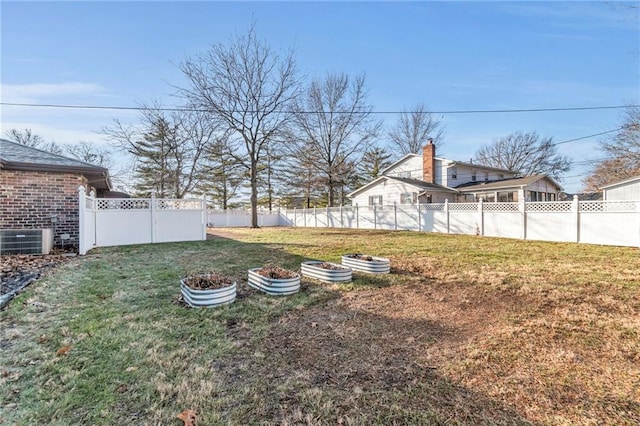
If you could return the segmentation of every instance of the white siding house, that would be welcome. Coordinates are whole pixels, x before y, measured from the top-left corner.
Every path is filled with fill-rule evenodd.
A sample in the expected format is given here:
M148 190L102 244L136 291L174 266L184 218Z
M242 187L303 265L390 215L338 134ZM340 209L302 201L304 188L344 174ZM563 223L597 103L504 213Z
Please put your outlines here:
M640 176L638 176L633 178L629 179L602 187L603 193L603 199L608 201L619 200L640 200Z
M454 201L456 196L456 191L436 184L432 184L416 179L402 178L391 176L382 176L353 192L350 195L353 205L364 206L382 205L405 204L428 203L430 202L439 203L445 202L445 200ZM429 194L424 193L428 190Z
M414 154L406 155L383 171L381 177L361 187L349 194L353 204L363 205L390 205L396 203L407 204L409 199L422 203L441 203L446 200L454 202L472 202L480 199L491 202L514 201L522 200L533 201L552 201L558 199L558 194L562 189L558 183L544 175L539 175L517 178L516 172L507 170L435 157L435 145L431 142L423 147L422 155Z

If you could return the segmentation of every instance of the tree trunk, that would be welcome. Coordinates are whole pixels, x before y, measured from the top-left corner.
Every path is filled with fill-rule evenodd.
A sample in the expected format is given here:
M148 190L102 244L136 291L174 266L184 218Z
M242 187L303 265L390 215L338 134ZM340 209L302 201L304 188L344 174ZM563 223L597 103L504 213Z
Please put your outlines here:
M258 201L257 174L257 162L254 160L252 160L250 173L251 193L250 199L251 205L251 228L258 228L257 199Z
M333 207L334 205L334 183L332 177L330 176L328 180L328 207Z

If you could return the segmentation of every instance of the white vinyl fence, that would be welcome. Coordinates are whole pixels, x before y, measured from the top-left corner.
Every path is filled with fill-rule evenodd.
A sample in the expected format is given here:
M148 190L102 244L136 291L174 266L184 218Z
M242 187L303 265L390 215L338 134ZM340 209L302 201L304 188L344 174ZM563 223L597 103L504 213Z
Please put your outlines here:
M198 199L158 199L154 197L145 199L130 198L124 199L105 199L86 195L84 187L79 187L79 252L82 256L89 250L96 247L152 243L206 240L206 210L204 200Z
M580 201L575 197L573 201L496 203L445 203L437 204L323 208L282 210L280 216L280 226L356 228L369 229L407 230L459 234L465 234L533 240L588 243L597 244L640 247L640 201Z
M211 227L247 227L251 226L251 212L248 210L234 210L230 209L224 210L210 210L207 211L207 224ZM258 226L262 227L279 226L280 224L280 216L279 212L258 211Z

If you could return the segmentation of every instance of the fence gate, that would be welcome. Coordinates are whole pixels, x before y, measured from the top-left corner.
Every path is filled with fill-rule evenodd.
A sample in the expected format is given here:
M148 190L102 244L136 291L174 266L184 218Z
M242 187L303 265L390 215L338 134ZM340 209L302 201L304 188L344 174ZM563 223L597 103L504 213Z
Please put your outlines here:
M134 198L118 199L98 199L92 194L87 197L83 185L79 189L79 212L80 244L79 251L81 255L96 247L168 242L206 240L206 209L204 199L159 199L154 197L141 199Z

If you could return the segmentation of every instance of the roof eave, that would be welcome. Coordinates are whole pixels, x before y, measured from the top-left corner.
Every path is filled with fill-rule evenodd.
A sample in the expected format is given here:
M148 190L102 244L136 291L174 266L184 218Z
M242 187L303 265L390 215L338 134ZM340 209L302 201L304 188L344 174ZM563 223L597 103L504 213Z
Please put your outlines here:
M109 174L108 169L99 166L89 167L39 164L32 163L12 162L1 160L0 164L4 170L28 171L41 172L68 173L75 173L80 174L86 177L91 185L99 189L112 190L112 185ZM103 181L105 185L100 185Z

